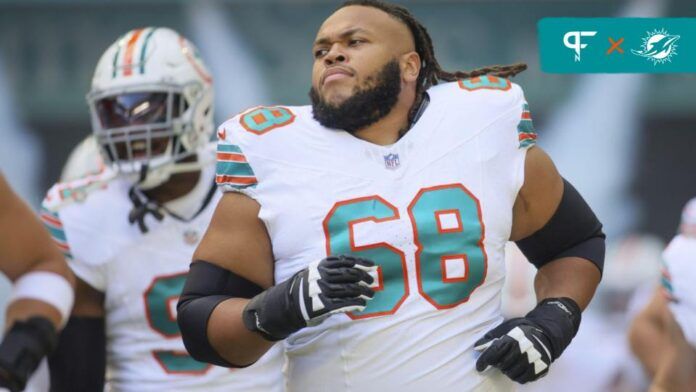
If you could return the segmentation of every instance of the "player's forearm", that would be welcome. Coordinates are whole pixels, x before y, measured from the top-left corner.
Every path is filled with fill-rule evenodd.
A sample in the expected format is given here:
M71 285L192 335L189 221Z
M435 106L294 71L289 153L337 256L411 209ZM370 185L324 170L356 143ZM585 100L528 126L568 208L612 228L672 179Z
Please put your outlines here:
M231 363L241 366L247 365L255 362L267 351L272 347L274 343L266 340L258 334L250 331L245 327L242 318L242 313L249 300L240 298L231 298L220 303L212 313L208 323L208 338L210 343L220 356Z
M650 390L651 392L662 391L670 391L681 392L692 391L696 390L696 353L688 343L676 345L672 343L661 358L663 359L658 366Z
M644 312L638 315L634 321L629 332L629 341L631 349L642 365L649 377L653 378L663 360L666 348L668 348L669 342L665 334L663 326Z
M53 306L43 301L31 299L18 299L9 305L6 312L6 320L5 328L8 329L17 321L30 319L30 317L37 316L43 317L51 321L55 328L59 328L62 324L62 317L59 311Z
M544 265L537 273L535 279L535 288L538 301L548 298L567 297L572 299L577 303L580 308L584 310L590 302L600 281L601 277L598 268L590 261L577 257L567 257L558 259Z
M44 317L49 320L56 328L60 328L65 320L55 303L51 303L44 300L29 297L27 298L18 298L9 304L6 313L6 327L10 327L15 321L21 320L25 320L33 316L39 316ZM75 278L60 254L56 252L56 256L49 251L49 254L39 262L35 263L24 275L30 274L34 272L48 272L57 275L59 279L64 280L69 286L72 291L75 287ZM36 288L42 290L47 290L48 287ZM55 301L59 298L53 298Z

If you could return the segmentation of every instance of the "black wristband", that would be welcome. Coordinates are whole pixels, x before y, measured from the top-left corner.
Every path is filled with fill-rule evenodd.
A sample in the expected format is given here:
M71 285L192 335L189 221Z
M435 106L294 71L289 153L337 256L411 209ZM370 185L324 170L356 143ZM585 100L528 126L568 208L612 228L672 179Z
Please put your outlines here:
M297 301L293 301L292 297L292 290L299 291L301 287L292 287L296 276L301 272L297 274L283 282L266 290L260 294L251 299L243 311L243 321L246 328L253 332L257 332L267 340L272 341L277 341L285 339L291 334L306 326L306 322L299 317L300 312L296 309L294 305Z
M581 309L573 299L566 297L561 298L548 298L543 300L532 310L525 317L534 322L542 329L548 337L551 345L550 350L554 360L558 358L569 344L578 331L581 319Z

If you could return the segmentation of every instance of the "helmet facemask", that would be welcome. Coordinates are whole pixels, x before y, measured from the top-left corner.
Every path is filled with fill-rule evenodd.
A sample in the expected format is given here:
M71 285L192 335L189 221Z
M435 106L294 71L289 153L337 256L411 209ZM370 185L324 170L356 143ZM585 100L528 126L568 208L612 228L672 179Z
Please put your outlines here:
M194 147L196 140L189 140L197 134L193 124L193 113L200 109L191 105L185 90L197 90L159 84L155 86L140 86L136 89L123 89L91 93L88 97L92 114L93 130L105 162L120 173L131 177L140 189L147 190L158 186L167 181L173 173L200 169L200 164L184 163L179 162L197 153ZM193 100L197 105L201 100Z

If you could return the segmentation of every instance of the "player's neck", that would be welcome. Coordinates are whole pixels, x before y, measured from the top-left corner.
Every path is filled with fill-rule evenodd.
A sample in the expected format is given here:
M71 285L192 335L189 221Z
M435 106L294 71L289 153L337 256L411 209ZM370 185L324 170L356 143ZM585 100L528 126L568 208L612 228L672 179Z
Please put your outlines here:
M379 145L391 145L398 141L400 137L404 134L409 125L409 115L412 107L415 101L415 93L412 91L402 90L396 105L386 116L369 126L355 132L354 136L371 143Z
M149 198L161 204L163 204L182 197L192 191L200 180L201 172L199 171L194 171L190 172L187 172L172 174L168 181L152 189L143 192ZM188 162L194 162L197 160L195 155L182 160Z
M163 204L182 197L192 191L198 182L201 174L199 170L195 172L189 172L173 174L169 180L163 184L155 188L143 192L151 199L161 204Z

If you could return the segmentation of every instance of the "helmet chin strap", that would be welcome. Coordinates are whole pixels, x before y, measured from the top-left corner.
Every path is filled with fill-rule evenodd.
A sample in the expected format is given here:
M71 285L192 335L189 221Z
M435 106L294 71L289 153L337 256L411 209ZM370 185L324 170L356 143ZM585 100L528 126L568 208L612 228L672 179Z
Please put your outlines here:
M215 161L215 155L201 154L199 150L197 154L197 160L194 162L170 162L152 169L147 165L148 170L145 177L143 177L141 169L138 183L140 189L145 190L152 189L168 181L173 174L196 172L201 171L202 168Z
M159 222L165 217L161 211L162 206L158 203L149 199L142 191L156 187L167 181L172 174L200 171L201 168L214 161L214 156L207 157L207 154L198 154L198 160L195 162L181 162L173 164L168 164L169 168L165 166L149 171L149 164L143 164L140 169L138 179L129 189L128 196L133 204L133 208L130 212L128 217L130 224L137 223L142 233L147 233L148 229L144 221L147 214L152 214ZM145 187L147 176L152 176L154 171L160 170L166 171L167 175L165 179L154 184Z
M130 224L137 223L139 228L143 234L148 232L148 229L145 223L145 218L148 214L152 214L159 222L165 217L160 210L160 205L156 202L149 199L142 191L139 186L146 178L148 174L148 164L141 165L139 180L131 186L128 192L128 196L133 204L133 207L129 213L128 218Z

